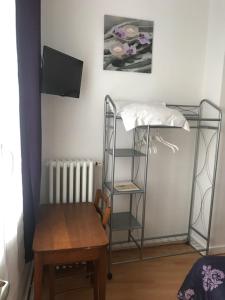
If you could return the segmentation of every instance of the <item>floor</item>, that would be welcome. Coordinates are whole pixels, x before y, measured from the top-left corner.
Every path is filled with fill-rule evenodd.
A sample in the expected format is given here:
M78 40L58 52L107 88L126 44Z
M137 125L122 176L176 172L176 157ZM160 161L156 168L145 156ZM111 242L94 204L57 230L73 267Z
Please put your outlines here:
M107 280L107 300L135 300L139 299L144 300L155 300L159 299L174 300L176 299L176 294L185 276L192 265L200 256L198 253L174 256L130 263L114 265L112 269L113 277L111 281ZM85 267L79 266L72 272L70 270L70 276L65 277L62 273L56 281L56 295L55 300L93 300L93 291L91 287L90 282L86 275ZM43 300L48 300L47 284L45 288ZM120 257L127 253L119 251L117 255Z

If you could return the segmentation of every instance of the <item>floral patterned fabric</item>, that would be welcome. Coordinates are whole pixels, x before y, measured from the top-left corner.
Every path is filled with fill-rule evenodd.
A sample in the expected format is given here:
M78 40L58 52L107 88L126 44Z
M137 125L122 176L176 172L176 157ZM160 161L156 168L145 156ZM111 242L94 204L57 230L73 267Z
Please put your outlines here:
M186 277L177 295L177 299L182 300L225 300L225 257L221 256L207 256L201 258L195 263L190 271Z

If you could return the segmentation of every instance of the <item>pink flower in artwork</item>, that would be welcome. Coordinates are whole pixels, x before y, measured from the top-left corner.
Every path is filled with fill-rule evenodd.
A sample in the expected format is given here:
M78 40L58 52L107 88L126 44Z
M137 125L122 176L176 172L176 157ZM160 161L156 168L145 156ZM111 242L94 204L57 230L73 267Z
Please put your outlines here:
M130 56L133 55L135 55L137 52L137 50L135 46L133 45L129 46L126 42L123 46L125 53Z
M124 29L120 27L116 26L115 25L113 32L117 37L122 39L126 37L126 33Z
M150 37L149 33L145 32L141 33L140 32L138 39L141 45L148 44L150 44Z

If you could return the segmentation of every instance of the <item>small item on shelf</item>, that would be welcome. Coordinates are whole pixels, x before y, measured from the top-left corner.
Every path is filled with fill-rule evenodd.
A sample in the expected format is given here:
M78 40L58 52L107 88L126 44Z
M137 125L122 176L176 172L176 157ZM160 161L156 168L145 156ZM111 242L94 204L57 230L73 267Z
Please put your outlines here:
M126 192L130 191L139 190L140 188L132 182L130 181L126 182L118 182L114 184L114 187L117 191L122 192Z

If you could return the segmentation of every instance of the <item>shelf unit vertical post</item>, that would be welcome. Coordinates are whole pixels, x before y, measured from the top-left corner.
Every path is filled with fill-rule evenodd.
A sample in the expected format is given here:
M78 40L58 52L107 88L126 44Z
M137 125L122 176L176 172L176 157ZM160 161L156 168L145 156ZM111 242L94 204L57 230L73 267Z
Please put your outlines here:
M112 216L113 210L114 192L114 184L115 176L114 178L115 172L115 158L116 140L116 132L117 122L116 113L114 113L113 118L113 127L112 138L113 136L112 144L113 142L112 151L112 159L111 178L111 182L112 186L111 191L111 207L110 226L110 231L109 248L109 273L111 273L112 255ZM114 106L114 110L116 110L115 108Z
M200 122L201 108L199 105L198 114L197 127L196 131L195 142L195 149L194 160L193 171L192 182L191 199L189 216L188 233L187 241L190 245L191 239L191 225L193 214L194 199L196 186L196 177L198 161L199 151L199 145L200 127Z
M206 254L207 256L209 253L210 242L211 230L212 216L213 210L214 196L215 192L215 188L217 169L218 159L219 151L220 137L221 129L222 117L222 113L215 105L215 107L218 111L220 121L218 123L218 128L216 136L216 140L215 159L213 172L212 189L210 205L209 220L207 236ZM210 103L206 100L202 100L200 106L205 102L209 104Z
M149 147L150 127L151 126L147 126L146 143L146 149L145 164L144 181L144 190L143 197L142 214L142 220L141 237L141 245L140 254L140 258L143 259L144 238L145 230L145 216L146 198L147 183L148 171L148 165Z
M103 158L102 175L102 190L104 190L104 186L105 176L107 175L106 172L106 152L107 154L106 150L108 135L106 131L107 131L107 122L106 115L107 107L107 103L108 102L104 101L104 119L103 136Z
M215 186L217 169L218 158L221 127L222 115L221 109L209 100L203 99L199 105L197 125L196 141L195 152L195 156L193 172L192 190L191 197L191 201L189 218L188 233L188 241L191 245L191 232L192 230L206 242L206 246L204 250L200 251L200 252L204 251L207 256L209 253L210 242L211 228L212 218L214 199ZM215 134L214 134L206 146L209 147L214 135L216 136L215 152L214 157L214 163L211 181L211 186L207 190L209 191L211 187L211 192L209 208L208 223L208 227L205 234L201 233L201 231L193 227L192 221L194 213L194 203L196 195L196 188L198 177L201 173L205 165L207 166L207 161L199 174L198 172L198 164L200 152L200 133L204 138L204 134L200 130L207 129L216 130ZM219 115L215 118L203 117L203 109L204 105L208 105L216 110ZM217 126L207 126L207 124L204 124L204 121L210 121L217 122ZM208 148L206 148L206 156L205 160L207 160L207 156ZM201 205L201 211L203 208L202 203Z
M133 136L132 149L134 150L133 153L132 159L131 172L131 180L133 183L134 175L134 155L136 140L135 142L136 132L136 128L134 128L133 131ZM133 203L133 196L134 195L130 194L130 205L129 203L130 214L132 213ZM131 231L129 228L128 233L128 242L132 241L131 240Z

